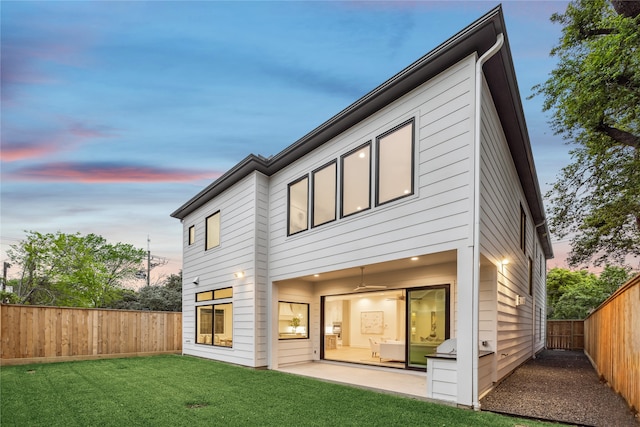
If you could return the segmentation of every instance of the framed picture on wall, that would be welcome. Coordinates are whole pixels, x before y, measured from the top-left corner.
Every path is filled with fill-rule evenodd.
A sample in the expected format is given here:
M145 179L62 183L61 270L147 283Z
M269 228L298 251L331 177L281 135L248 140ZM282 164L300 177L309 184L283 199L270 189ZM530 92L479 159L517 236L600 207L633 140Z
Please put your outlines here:
M361 334L375 334L380 335L383 333L384 319L384 311L365 311L361 313Z

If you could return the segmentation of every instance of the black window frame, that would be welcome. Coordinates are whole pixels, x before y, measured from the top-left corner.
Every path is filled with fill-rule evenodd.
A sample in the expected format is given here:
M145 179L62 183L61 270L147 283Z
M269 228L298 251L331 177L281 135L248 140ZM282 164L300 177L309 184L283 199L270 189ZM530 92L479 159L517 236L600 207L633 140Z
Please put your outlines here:
M373 167L372 162L372 141L370 140L359 146L340 156L340 218L344 218L364 212L372 208L371 192L372 170ZM344 212L344 198L345 194L344 187L345 182L344 177L344 170L345 172L344 163L345 159L361 150L367 146L369 150L369 166L368 189L368 207L346 214Z
M381 206L415 194L415 117L407 120L396 126L388 130L376 137L376 156L375 171L376 175L375 198L375 206ZM381 158L380 153L381 139L382 139L403 128L410 125L411 127L411 189L410 193L401 195L397 197L380 202L380 164Z
M195 225L191 225L188 229L188 246L192 246L195 242Z
M283 341L290 340L310 340L310 304L306 302L284 301L278 300L278 317L279 313L280 304L295 304L302 305L306 306L306 322L307 320L306 329L306 336L302 336L298 337L297 336L291 337L281 337L279 332L278 339ZM279 323L279 316L278 321Z
M221 211L219 210L205 218L205 251L211 250L216 248L221 245L221 231L222 227L221 218ZM214 246L209 247L209 219L217 215L219 216L218 223L218 244Z
M527 216L523 206L520 203L520 247L522 251L526 254L526 243L527 225L526 227L527 220Z
M333 222L337 220L337 214L338 202L337 197L338 193L338 168L337 159L334 159L329 162L312 171L311 174L311 185L310 183L311 191L310 199L311 201L311 216L310 220L311 228L317 227ZM334 212L333 219L317 224L315 224L315 212L316 174L332 165L335 166L335 170L334 197Z
M309 230L309 201L310 197L309 182L310 184L309 174L305 174L299 178L289 183L287 187L287 236L292 236L305 231ZM306 179L307 181L306 210L306 228L291 233L291 187Z

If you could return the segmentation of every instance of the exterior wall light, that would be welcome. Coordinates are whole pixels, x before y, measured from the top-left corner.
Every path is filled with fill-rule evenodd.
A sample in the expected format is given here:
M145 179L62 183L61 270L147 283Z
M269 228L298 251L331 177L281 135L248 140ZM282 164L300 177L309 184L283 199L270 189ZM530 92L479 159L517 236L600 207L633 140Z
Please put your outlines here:
M239 272L234 273L234 277L237 278L241 278L245 277L245 273L243 271L239 271Z

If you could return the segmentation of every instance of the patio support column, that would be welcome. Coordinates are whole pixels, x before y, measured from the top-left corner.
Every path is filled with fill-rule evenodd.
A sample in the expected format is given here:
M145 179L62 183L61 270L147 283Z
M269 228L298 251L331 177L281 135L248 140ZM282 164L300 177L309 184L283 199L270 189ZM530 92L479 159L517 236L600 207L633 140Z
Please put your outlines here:
M473 377L478 374L473 372L475 364L473 362L474 353L473 349L477 342L474 332L476 325L473 319L473 312L474 298L472 290L473 282L474 251L472 246L458 248L457 256L457 292L456 330L457 346L457 403L470 408L473 404Z

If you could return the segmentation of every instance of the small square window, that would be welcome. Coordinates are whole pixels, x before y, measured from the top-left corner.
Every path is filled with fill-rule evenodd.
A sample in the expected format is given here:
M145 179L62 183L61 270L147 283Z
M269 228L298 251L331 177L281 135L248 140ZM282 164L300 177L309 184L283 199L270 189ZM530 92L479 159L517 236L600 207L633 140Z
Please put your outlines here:
M286 302L279 301L278 314L278 325L279 339L305 339L309 338L309 304L304 303Z

